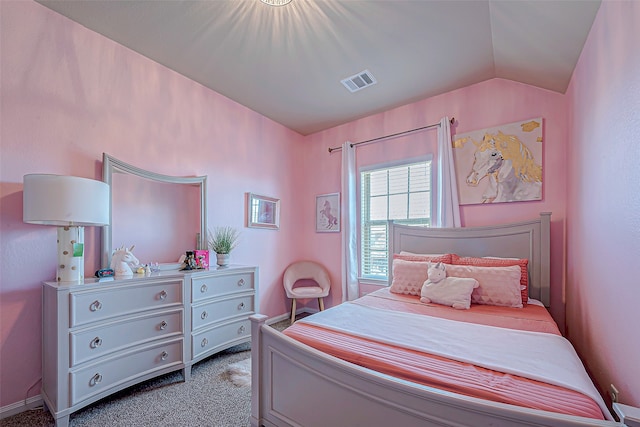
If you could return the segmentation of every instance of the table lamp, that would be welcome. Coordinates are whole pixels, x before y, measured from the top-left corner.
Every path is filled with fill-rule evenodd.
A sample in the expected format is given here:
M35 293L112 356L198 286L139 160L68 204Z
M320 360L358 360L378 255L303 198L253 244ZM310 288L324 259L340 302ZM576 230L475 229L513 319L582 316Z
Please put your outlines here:
M57 273L57 282L75 282L84 280L84 226L103 226L109 224L110 214L109 210L110 198L109 186L103 182L79 177L44 174L29 174L24 176L23 203L23 219L24 223L58 226L57 239L58 258Z

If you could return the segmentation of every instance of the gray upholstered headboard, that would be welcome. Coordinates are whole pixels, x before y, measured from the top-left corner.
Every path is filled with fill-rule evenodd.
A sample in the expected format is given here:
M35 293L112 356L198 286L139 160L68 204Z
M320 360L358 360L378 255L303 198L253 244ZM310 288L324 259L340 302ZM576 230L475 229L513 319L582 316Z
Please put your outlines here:
M390 244L389 249L389 283L391 283L393 254L405 251L420 253L455 253L461 256L483 257L487 256L521 258L528 258L529 286L529 297L540 300L547 308L550 303L550 212L540 213L540 218L534 220L508 224L478 227L446 228L430 228L400 225L390 222L389 227Z

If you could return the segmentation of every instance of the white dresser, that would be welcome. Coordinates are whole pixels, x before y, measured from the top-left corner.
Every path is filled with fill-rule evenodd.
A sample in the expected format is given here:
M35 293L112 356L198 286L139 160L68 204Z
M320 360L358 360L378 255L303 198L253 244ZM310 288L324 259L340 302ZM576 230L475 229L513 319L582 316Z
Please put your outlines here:
M43 370L42 395L58 426L68 426L70 414L87 405L126 387L175 370L182 370L185 380L189 378L191 365L219 351L250 340L249 316L254 313L257 305L257 267L231 266L225 268L187 272L174 271L154 273L150 276L135 275L131 278L102 282L92 278L78 284L47 282L43 284Z
M190 360L194 363L219 351L241 343L251 341L249 316L255 313L257 303L255 286L256 282L256 269L251 267L232 267L204 273L190 275L191 287L190 312L191 316L190 335L188 342L190 346Z

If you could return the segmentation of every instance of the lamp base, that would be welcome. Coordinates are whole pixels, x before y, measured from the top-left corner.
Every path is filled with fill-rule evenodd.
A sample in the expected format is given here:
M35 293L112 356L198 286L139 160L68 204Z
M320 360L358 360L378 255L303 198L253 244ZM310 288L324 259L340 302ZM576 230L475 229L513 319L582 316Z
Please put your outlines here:
M58 282L78 282L84 280L84 227L78 226L59 226L57 233L58 262L56 278Z

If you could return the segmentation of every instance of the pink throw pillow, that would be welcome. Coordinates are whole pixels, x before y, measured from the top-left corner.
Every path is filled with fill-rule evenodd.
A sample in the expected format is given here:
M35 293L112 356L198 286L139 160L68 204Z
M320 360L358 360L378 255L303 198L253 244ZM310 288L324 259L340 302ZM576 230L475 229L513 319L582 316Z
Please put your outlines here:
M392 259L399 259L407 261L429 262L442 262L448 264L452 264L452 258L453 254L430 255L416 254L410 254L403 253L399 254L394 254Z
M497 267L518 265L521 269L521 276L520 280L521 288L521 298L523 306L527 306L528 296L528 259L489 258L471 257L461 257L456 254L452 254L452 264L457 265L469 265L483 267Z
M429 262L445 262L451 259L451 255L449 254L442 256L432 257L426 256L400 255L396 254L393 256L392 269L393 276L390 288L391 292L400 294L420 296L422 286L428 277L427 271Z
M476 279L479 283L479 287L475 288L471 295L471 303L500 306L519 308L523 307L520 288L520 284L521 270L519 266L497 267L480 267L465 265L447 265L446 268L447 277L463 277Z

